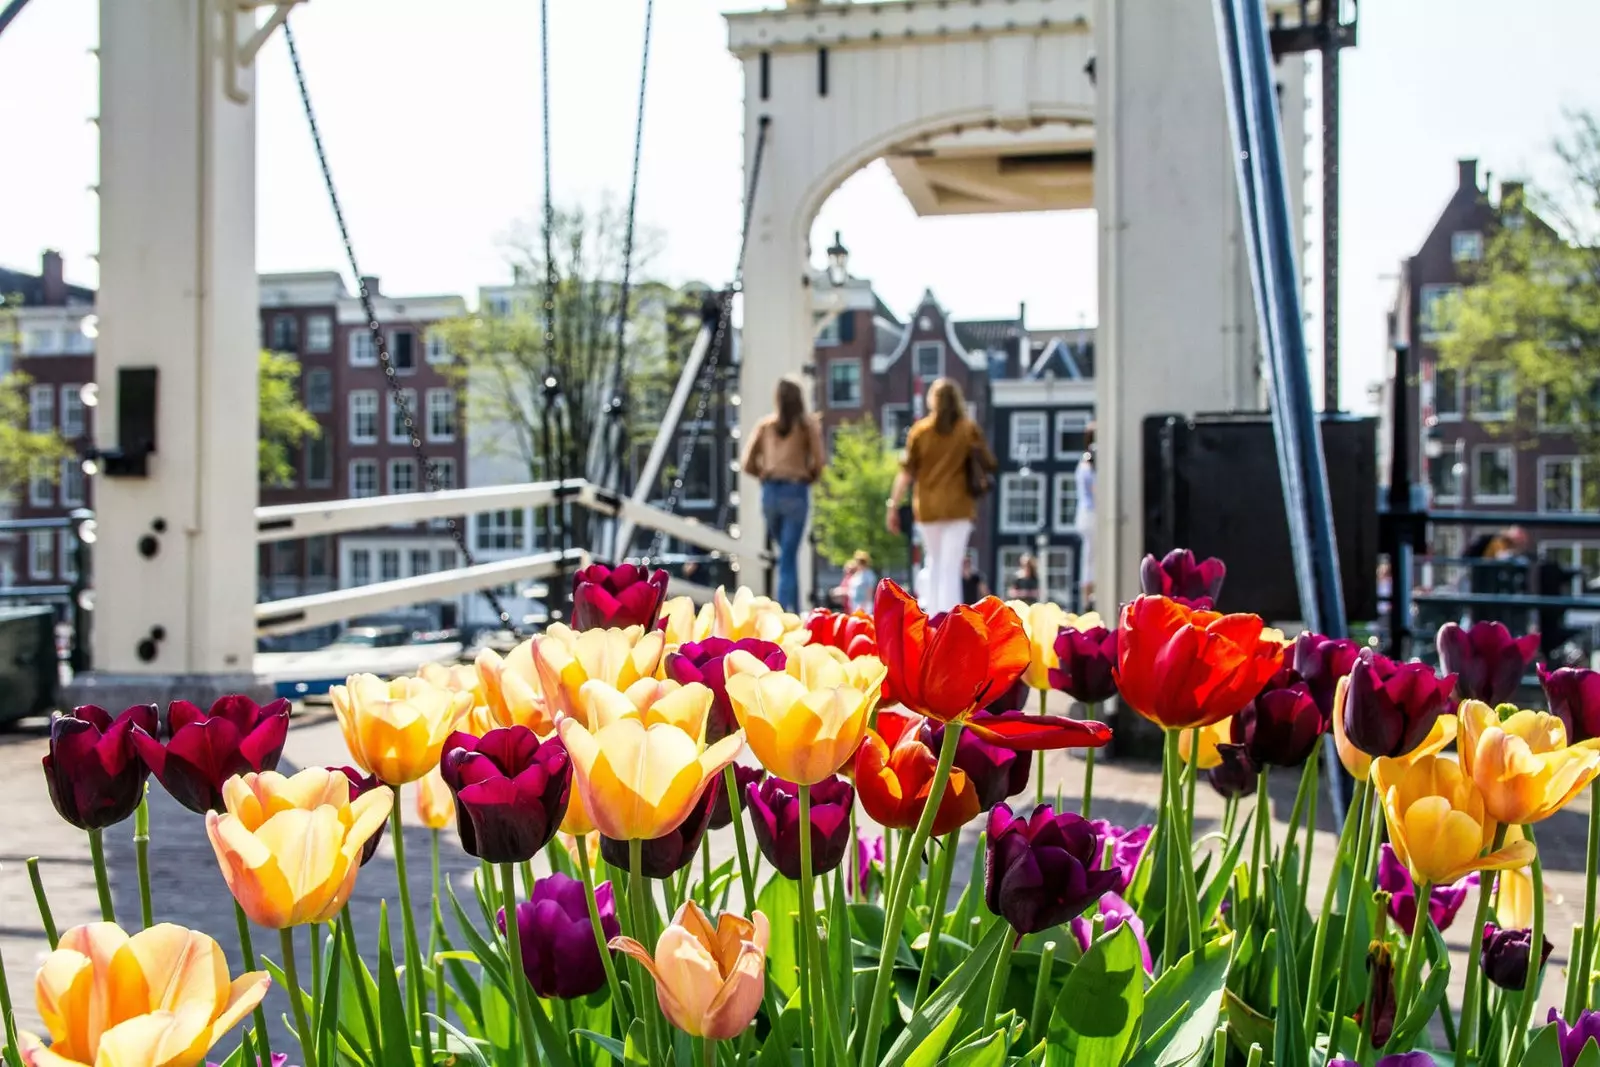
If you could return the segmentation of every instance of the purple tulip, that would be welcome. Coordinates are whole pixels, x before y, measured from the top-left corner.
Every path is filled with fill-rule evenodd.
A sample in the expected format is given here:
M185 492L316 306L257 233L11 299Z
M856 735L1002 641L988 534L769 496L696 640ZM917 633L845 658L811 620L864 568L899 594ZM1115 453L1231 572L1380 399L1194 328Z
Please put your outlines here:
M641 843L641 863L643 875L648 878L665 879L675 874L694 859L708 825L717 795L727 792L719 775L706 789L679 826L657 838L645 840ZM601 835L601 855L607 864L632 873L629 842Z
M537 880L529 900L517 903L517 920L524 973L537 994L542 998L574 999L588 996L606 986L606 975L589 916L586 891L580 881L562 873L553 873ZM602 929L608 941L622 933L616 914L612 887L609 881L596 886L595 897ZM505 932L505 913L503 908L497 912L497 927Z
M638 626L649 628L655 624L666 595L669 578L664 570L649 572L635 564L625 563L615 568L597 563L577 571L573 580L573 627L577 630Z
M799 880L801 872L800 855L799 786L773 775L758 784L747 785L745 794L753 832L762 855L786 878ZM813 874L829 873L841 863L850 843L850 814L855 798L855 788L845 779L837 775L811 786L810 835Z
M94 705L81 706L51 721L49 748L42 762L51 799L61 817L77 828L88 831L101 830L131 816L143 798L147 769L138 757L134 741L136 730L153 731L156 727L156 705L132 705L114 718L102 708Z
M1484 925L1480 962L1485 977L1500 988L1510 990L1524 990L1528 979L1532 938L1532 929L1506 930L1491 922ZM1547 938L1541 937L1542 952L1538 966L1542 969L1554 947Z
M1588 1010L1581 1012L1576 1021L1570 1025L1559 1016L1557 1009L1551 1007L1547 1022L1557 1026L1558 1039L1563 1067L1574 1067L1585 1048L1592 1043L1600 1047L1600 1011Z
M1117 631L1098 626L1083 630L1062 628L1053 647L1061 666L1049 669L1049 681L1052 688L1062 691L1081 703L1092 705L1104 702L1118 693L1113 673L1117 660Z
M1447 712L1457 676L1438 677L1431 668L1419 662L1395 663L1365 648L1358 656L1350 674L1343 706L1334 713L1342 715L1345 734L1350 742L1370 757L1398 757L1411 753L1427 738L1441 714Z
M376 788L383 783L374 775L363 775L358 769L348 766L327 767L328 770L344 774L349 783L349 799L353 802L363 794ZM360 865L365 866L374 856L387 828L387 819L364 844Z
M1142 962L1147 974L1153 974L1153 961L1142 921L1128 903L1115 893L1105 893L1098 902L1098 913L1104 918L1103 933L1109 933L1125 923L1132 929L1140 950ZM1069 928L1082 951L1087 952L1091 946L1092 924L1089 919L1079 916L1069 921Z
M734 650L742 650L762 661L770 670L781 671L786 667L786 656L780 647L774 643L752 638L733 641L717 636L698 642L686 642L665 656L664 667L668 678L682 685L698 682L711 689L714 699L705 727L705 741L709 746L739 729L736 715L726 694L725 657Z
M1388 914L1409 936L1413 933L1417 912L1416 889L1408 870L1398 859L1391 845L1384 843L1381 847L1378 869L1378 887L1389 894ZM1429 895L1429 914L1434 927L1442 932L1449 927L1471 890L1479 884L1479 875L1474 872L1451 884L1434 886Z
M1025 710L1033 698L1033 690L1019 677L1017 681L982 709L987 714L1003 714Z
M1398 1008L1394 961L1387 943L1373 942L1369 949L1366 964L1370 978L1369 995L1356 1014L1359 1022L1369 1009L1373 1014L1370 1031L1372 1046L1380 1050L1392 1036Z
M1222 762L1207 771L1208 781L1216 793L1228 800L1253 795L1257 787L1260 769L1251 759L1243 744L1223 744L1216 746Z
M1519 687L1526 671L1538 653L1540 637L1536 632L1514 639L1505 625L1497 621L1480 621L1465 629L1454 622L1445 623L1438 632L1437 645L1443 670L1457 673L1456 698L1480 700L1493 706L1511 699Z
M571 797L572 761L558 736L542 741L528 727L518 725L487 731L481 738L457 731L444 741L441 776L455 799L458 832L464 852L494 864L529 860L546 845L562 823Z
M1055 814L1050 804L1037 806L1028 818L1015 816L1003 802L991 811L987 826L985 901L991 912L1005 918L1019 936L1034 933L1074 918L1121 883L1122 873L1117 867L1103 868L1104 839L1089 821L1074 813Z
M1234 743L1243 745L1253 764L1296 768L1304 763L1331 724L1331 719L1320 709L1308 685L1289 669L1285 669L1232 719L1231 738Z
M715 830L724 828L732 824L732 813L725 783L719 774L708 789L713 798L708 829ZM732 765L738 794L743 797L746 787L753 783L758 783L768 775L764 767L756 766L748 766L736 763Z
M1152 835L1153 825L1146 824L1124 829L1104 820L1096 819L1090 821L1091 825L1110 847L1110 862L1119 872L1119 885L1113 890L1117 893L1125 892L1132 882L1136 869Z
M978 798L980 811L985 811L1026 789L1030 778L1031 760L1030 753L1014 751L985 741L976 731L964 730L959 738L954 766L964 772L972 783ZM943 740L945 725L926 719L922 724L920 740L934 753L939 753ZM984 719L984 712L974 717L979 723Z
M1146 555L1140 567L1140 582L1141 592L1148 595L1159 595L1183 601L1191 606L1209 609L1219 596L1227 569L1221 559L1209 558L1200 562L1190 549L1175 549L1159 560L1153 555Z
M1376 1061L1376 1067L1437 1067L1435 1059L1426 1051L1414 1051L1386 1056ZM1328 1067L1359 1067L1356 1061L1345 1059L1329 1061Z
M1561 668L1549 672L1540 664L1539 675L1550 711L1561 718L1566 726L1569 744L1600 738L1600 672L1584 668Z
M860 894L866 885L871 872L872 862L884 863L884 838L880 834L869 838L865 836L857 836L857 861L853 870L846 872L852 880L848 889L852 895Z
M1334 639L1308 631L1300 634L1296 639L1291 657L1293 670L1309 688L1312 696L1323 713L1331 721L1337 682L1349 674L1362 647L1356 641L1348 639Z
M187 701L174 701L168 706L164 746L151 732L141 727L134 730L134 743L141 759L174 799L194 812L223 811L222 784L237 774L276 770L289 725L290 702L282 698L260 707L242 694L220 697L207 712Z

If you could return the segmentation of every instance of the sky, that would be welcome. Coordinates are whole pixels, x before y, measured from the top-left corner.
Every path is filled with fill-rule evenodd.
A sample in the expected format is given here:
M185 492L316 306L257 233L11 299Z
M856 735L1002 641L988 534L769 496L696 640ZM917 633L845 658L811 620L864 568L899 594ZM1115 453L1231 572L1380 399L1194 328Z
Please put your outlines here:
M525 0L311 0L291 19L363 272L381 276L386 293L463 293L508 279L506 242L517 222L534 219L542 196L539 6ZM1384 367L1385 318L1400 260L1416 249L1454 187L1457 157L1474 156L1497 178L1553 179L1551 143L1561 130L1563 108L1600 108L1592 49L1600 34L1600 5L1591 0L1369 0L1361 5L1360 44L1345 53L1342 138L1342 400L1359 409ZM1091 212L917 219L881 162L848 179L825 205L812 231L817 256L841 232L856 276L869 278L891 308L904 315L928 288L959 318L1005 317L1025 301L1030 326L1075 326L1096 321L1095 220ZM93 0L33 0L0 41L0 265L31 269L45 247L63 251L70 280L93 285L96 230L97 3ZM742 191L741 71L727 50L722 10L737 0L664 0L656 4L638 214L662 239L649 273L670 282L728 280L736 253ZM557 202L593 204L627 197L645 0L550 0L553 181ZM262 271L342 268L343 256L299 103L282 35L267 43L258 62L258 264Z

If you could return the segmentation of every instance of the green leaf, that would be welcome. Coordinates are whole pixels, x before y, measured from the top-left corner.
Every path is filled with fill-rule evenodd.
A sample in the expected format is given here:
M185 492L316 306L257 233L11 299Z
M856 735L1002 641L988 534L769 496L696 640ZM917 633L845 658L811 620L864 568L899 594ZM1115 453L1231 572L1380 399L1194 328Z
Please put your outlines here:
M991 928L990 932L940 985L914 1014L880 1062L879 1067L904 1067L908 1057L946 1016L959 1014L968 996L975 988L979 997L987 996L987 980L991 977L993 959L1004 937L1014 936L1009 924L1001 923ZM986 981L978 983L980 977Z
M606 1051L616 1060L621 1061L625 1059L625 1049L624 1042L608 1035L603 1035L587 1029L577 1029L573 1031L579 1036L586 1038Z
M1293 939L1287 932L1292 931L1282 885L1275 871L1268 865L1267 872L1268 889L1278 929L1276 977L1278 988L1273 1060L1274 1067L1308 1067L1309 1046L1302 1029L1301 1011L1303 1003L1298 993Z
M799 950L793 916L799 912L799 896L797 884L775 872L757 894L756 908L768 917L770 929L767 963L767 973L785 996L792 995L798 987Z
M427 1018L438 1024L443 1026L451 1040L447 1044L447 1051L467 1056L476 1067L491 1067L477 1042L446 1020L432 1013L427 1013Z
M854 949L847 907L843 873L844 864L835 869L827 916L827 962L840 1024L846 1034L850 1031L853 1006L853 985L850 979L854 963Z
M802 1025L799 994L796 993L788 999L780 1010L780 1017L771 1028L761 1050L756 1067L790 1067L792 1050L798 1045L791 1035L796 1035Z
M1551 1024L1534 1031L1531 1039L1517 1067L1563 1067L1558 1030L1557 1025Z
M952 1051L945 1061L944 1067L1003 1067L1008 1045L1008 1035L1003 1031L998 1031L990 1035L964 1044Z
M325 1002L319 1006L317 1041L319 1063L334 1063L341 993L342 960L344 955L339 949L340 939L336 934L328 951L324 953L327 960L327 968L323 983ZM324 937L327 929L319 922L310 926L310 937Z
M378 1016L386 1064L412 1063L411 1033L407 1019L406 1006L400 990L391 943L386 901L380 901L378 949Z
M905 1067L935 1067L944 1053L960 1021L960 1013L952 1011L945 1016L918 1044L904 1060Z
M1198 1063L1212 1039L1220 1017L1222 994L1229 972L1230 950L1234 935L1230 932L1207 943L1180 960L1163 974L1146 993L1139 1050L1129 1062L1130 1067L1173 1067Z
M1242 1000L1230 989L1225 989L1223 999L1224 1014L1227 1022L1230 1041L1241 1055L1247 1055L1251 1044L1260 1044L1264 1049L1274 1046L1273 1020L1255 1010Z
M623 1061L626 1067L650 1067L646 1050L646 1040L645 1025L641 1019L635 1019L629 1027L624 1045Z
M885 926L884 908L879 904L858 902L848 904L852 928L859 939L870 948L875 964L876 954L882 943ZM919 963L906 942L904 925L901 942L895 948L895 965L916 969Z
M507 962L501 958L498 947L490 944L467 916L455 894L453 886L446 881L447 890L458 924L474 954L487 975L502 994L509 997L512 991L507 981Z
M1386 1048L1405 1049L1426 1029L1447 994L1451 971L1447 947L1431 923L1428 923L1430 968L1415 1002L1395 1027Z
M1212 917L1217 913L1238 865L1242 847L1248 835L1236 830L1235 839L1224 854L1220 865L1210 881L1206 883L1199 896L1199 913L1202 926L1207 925Z
M1137 938L1130 926L1124 924L1095 941L1066 978L1051 1015L1048 1034L1047 1063L1085 1067L1118 1067L1135 1039L1144 1010L1144 972Z

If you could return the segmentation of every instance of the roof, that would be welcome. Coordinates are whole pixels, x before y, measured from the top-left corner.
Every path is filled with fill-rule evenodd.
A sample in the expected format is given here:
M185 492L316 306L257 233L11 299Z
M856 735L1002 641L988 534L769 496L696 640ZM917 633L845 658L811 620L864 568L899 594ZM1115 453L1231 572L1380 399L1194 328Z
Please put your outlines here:
M43 294L43 278L39 275L0 267L0 297L7 297L13 294L20 294L23 306L43 306L45 302ZM94 300L94 289L68 284L66 288L68 302L92 304Z
M954 323L955 332L967 349L972 350L990 351L1005 350L1009 342L1022 332L1020 322L1014 319L958 321Z

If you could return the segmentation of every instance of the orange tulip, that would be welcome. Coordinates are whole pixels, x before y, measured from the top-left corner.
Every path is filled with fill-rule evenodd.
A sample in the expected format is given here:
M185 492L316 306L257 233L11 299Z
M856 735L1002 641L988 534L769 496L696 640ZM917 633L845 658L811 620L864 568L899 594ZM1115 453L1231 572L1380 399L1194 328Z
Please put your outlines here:
M773 671L746 650L733 650L724 661L728 696L754 755L772 772L799 785L815 785L831 776L852 759L881 695L885 669L875 656L862 656L852 660L836 647L807 645L790 651L784 671Z
M1122 700L1150 721L1169 729L1187 729L1213 724L1240 711L1281 668L1285 646L1265 635L1262 620L1254 615L1227 615L1196 609L1162 596L1139 596L1123 609L1119 626L1117 684Z
M1457 711L1461 724L1459 748L1461 764L1478 786L1489 814L1501 822L1523 825L1541 821L1558 812L1600 774L1600 738L1568 746L1564 720L1547 712L1517 710L1503 719L1483 701L1464 700Z
M449 825L455 817L455 806L451 792L443 780L440 769L436 768L417 782L417 811L419 819L429 829L440 830Z
M1415 882L1436 885L1450 883L1473 871L1516 869L1531 863L1535 851L1532 843L1521 839L1485 856L1495 836L1496 820L1486 811L1483 797L1471 778L1454 761L1434 755L1403 761L1381 756L1372 766L1372 780L1381 803L1396 856L1408 868Z
M1357 781L1367 781L1373 758L1354 745L1345 733L1343 712L1349 679L1345 676L1336 683L1332 720L1336 750L1346 771ZM1457 716L1448 714L1439 716L1425 739L1416 749L1397 759L1398 763L1406 763L1422 757L1435 755L1457 739L1458 727Z
M503 658L489 648L480 652L474 663L487 710L487 716L473 715L473 725L488 724L488 728L523 725L542 738L554 731L554 712L548 708L532 654L532 640L519 643ZM477 732L480 737L487 729Z
M750 1025L762 1000L769 929L766 917L758 910L748 920L729 912L721 916L715 928L694 900L686 901L658 940L654 957L637 941L628 937L611 938L609 946L636 959L654 978L661 1011L672 1024L691 1036L723 1041L738 1036Z
M549 709L587 724L586 714L579 699L579 692L586 681L601 681L619 690L626 690L636 682L656 676L664 652L665 638L661 631L644 631L641 627L594 629L579 632L557 623L549 627L531 642L531 654Z
M402 678L386 683L371 674L352 675L345 686L332 686L330 693L351 758L362 770L395 787L422 778L439 764L443 743L469 709L472 699L470 693L448 691L417 678Z
M883 826L910 830L917 825L928 802L938 760L936 752L920 737L926 721L923 717L886 709L878 715L877 730L869 730L854 762L854 779L865 812ZM961 768L953 766L930 832L938 837L968 823L982 808L975 785Z
M964 605L931 620L906 592L887 578L878 586L875 607L880 656L887 668L889 698L912 711L945 722L962 722L1011 687L1030 664L1030 648L1027 634L1016 614L997 598L986 597L975 606Z

